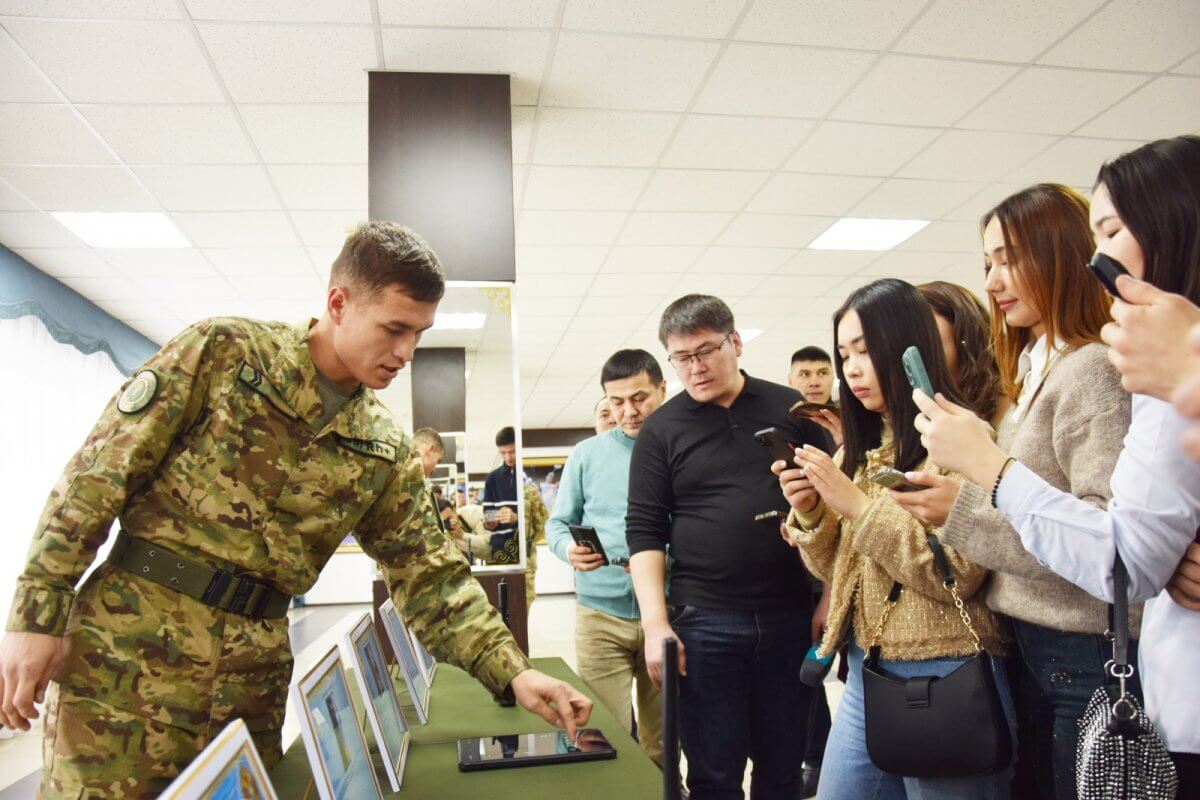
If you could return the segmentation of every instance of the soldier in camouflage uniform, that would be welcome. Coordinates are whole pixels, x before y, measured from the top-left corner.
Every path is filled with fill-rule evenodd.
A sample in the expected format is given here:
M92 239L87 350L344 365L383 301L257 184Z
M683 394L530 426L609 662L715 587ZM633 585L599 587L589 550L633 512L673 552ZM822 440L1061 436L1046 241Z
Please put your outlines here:
M286 613L288 596L306 592L341 541L351 533L383 568L397 604L438 658L463 666L497 695L510 688L523 706L571 729L587 720L591 703L568 685L532 670L461 557L436 522L418 453L371 390L385 387L410 358L422 331L430 327L445 284L436 257L414 233L391 223L366 223L351 235L335 263L324 318L297 326L240 319L210 319L191 326L145 363L112 401L52 492L39 523L0 649L0 723L27 730L51 677L44 744L43 798L154 798L227 723L244 718L269 766L281 757L280 734L292 668ZM123 528L111 557L75 590L116 518Z

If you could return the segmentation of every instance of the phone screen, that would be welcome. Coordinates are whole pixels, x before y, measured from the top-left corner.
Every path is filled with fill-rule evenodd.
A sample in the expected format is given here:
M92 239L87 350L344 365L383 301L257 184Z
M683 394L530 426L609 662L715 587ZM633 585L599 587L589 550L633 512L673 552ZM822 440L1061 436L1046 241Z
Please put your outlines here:
M614 754L614 749L600 729L584 728L579 730L576 740L572 742L564 731L492 736L458 740L460 761L467 763L483 764L491 762L516 762L533 759L558 758L568 760L586 755L593 757Z

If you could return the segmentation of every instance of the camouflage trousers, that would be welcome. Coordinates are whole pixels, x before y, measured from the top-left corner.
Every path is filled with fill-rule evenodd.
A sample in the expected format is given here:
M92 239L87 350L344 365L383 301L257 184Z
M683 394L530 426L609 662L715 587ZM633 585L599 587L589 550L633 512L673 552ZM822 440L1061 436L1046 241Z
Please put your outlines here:
M150 800L156 797L231 720L244 719L268 768L281 759L281 731L292 667L287 620L254 620L203 605L196 600L104 564L83 584L73 605L67 631L67 655L48 699L43 748L43 774L39 798Z

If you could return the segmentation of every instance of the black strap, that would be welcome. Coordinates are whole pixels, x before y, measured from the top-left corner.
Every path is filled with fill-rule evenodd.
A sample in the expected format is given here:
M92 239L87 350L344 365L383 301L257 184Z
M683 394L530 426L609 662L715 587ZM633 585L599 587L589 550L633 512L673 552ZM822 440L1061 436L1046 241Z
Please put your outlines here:
M1113 573L1114 593L1114 602L1108 606L1109 628L1113 643L1113 662L1116 667L1123 668L1129 666L1129 642L1130 638L1128 602L1128 572L1118 553L1114 561Z
M935 567L944 585L948 587L956 584L943 547L937 536L927 532L926 538L933 555ZM887 597L887 602L892 603L897 602L901 593L902 585L899 581L895 581Z

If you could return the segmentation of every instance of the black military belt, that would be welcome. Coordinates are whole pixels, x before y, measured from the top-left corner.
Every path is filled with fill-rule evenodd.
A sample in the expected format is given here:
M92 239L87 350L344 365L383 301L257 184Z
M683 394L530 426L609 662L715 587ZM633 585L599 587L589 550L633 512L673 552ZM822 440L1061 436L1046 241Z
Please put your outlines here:
M285 616L292 597L267 582L213 568L121 531L108 557L107 562L122 569L198 600L206 605L254 619L277 619Z

